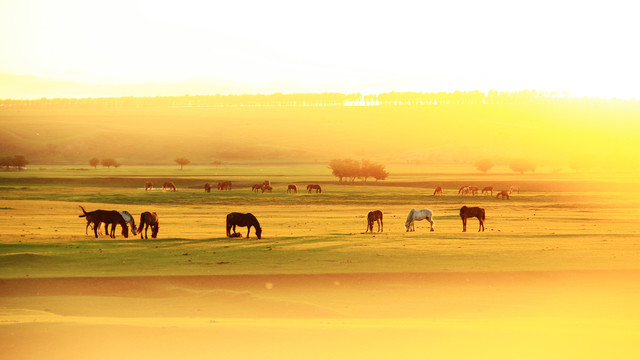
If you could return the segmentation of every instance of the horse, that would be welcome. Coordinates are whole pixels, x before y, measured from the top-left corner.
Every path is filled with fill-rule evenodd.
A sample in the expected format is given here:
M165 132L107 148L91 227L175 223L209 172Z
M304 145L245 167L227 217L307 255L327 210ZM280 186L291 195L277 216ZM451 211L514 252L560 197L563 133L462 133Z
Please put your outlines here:
M152 229L152 238L156 238L159 230L159 220L158 216L156 212L143 212L140 217L140 223L139 227L137 231L141 235L141 239L148 239L147 233L150 226ZM144 236L143 238L142 231L144 226Z
M251 190L257 192L262 189L263 184L256 184L252 185L252 186Z
M509 192L506 190L502 190L497 194L496 198L500 198L502 196L503 201L506 196L507 200L511 199L510 198Z
M261 186L261 190L263 194L266 190L267 191L271 193L272 191L272 187L269 185L263 183Z
M219 183L218 181L217 189L220 190L231 190L232 184L232 182L230 181L220 181Z
M407 232L411 231L415 231L415 227L414 223L415 221L428 220L430 223L430 231L434 231L434 221L432 220L433 216L433 212L429 209L411 209L408 214L407 219L405 223L406 230Z
M93 224L94 234L97 239L98 235L97 231L100 226L100 223L105 223L105 233L109 235L111 238L115 238L115 229L116 225L121 225L122 231L122 235L126 238L128 238L128 226L120 212L113 210L109 211L103 210L97 210L89 212L86 212L84 208L81 205L80 207L83 212L83 214L78 217L84 217ZM110 233L108 227L108 226L112 224L112 229Z
M204 191L207 192L211 192L212 185L210 183L206 183L204 186Z
M516 185L510 187L509 192L510 194L514 192L520 193L520 187Z
M261 239L262 229L258 221L254 215L250 213L243 214L243 213L232 212L226 215L226 236L231 238L231 230L233 227L233 233L237 232L236 231L236 226L248 227L247 239L249 235L252 225L255 229L255 233L259 240Z
M478 207L471 207L463 206L460 210L460 216L462 220L463 224L463 232L466 232L467 219L473 217L478 218L480 226L478 231L479 233L481 229L484 233L485 209Z
M368 213L367 218L367 223L368 221L366 233L368 231L373 232L373 228L374 222L377 222L378 228L378 232L383 232L383 214L380 210L376 210Z
M149 181L146 181L145 184L145 191L152 191L153 189L153 182Z
M478 187L473 186L469 186L468 189L469 192L471 192L471 194L475 196L476 195L478 194Z
M485 194L486 191L486 195L487 194L491 193L491 197L493 194L493 187L484 187L482 190L482 194Z
M298 189L296 185L288 185L287 189L287 193L292 192L296 193L296 194L298 193Z
M439 195L443 195L443 190L441 186L437 186L434 191L433 196Z
M460 194L464 195L469 193L469 186L463 186L459 189L458 194Z
M137 235L136 230L136 226L134 218L131 215L128 211L120 211L121 216L122 216L126 223L130 226L133 237ZM113 231L115 227L113 227L112 229L112 233Z
M316 184L311 184L307 186L307 189L308 193L311 193L311 190L316 190L316 193L322 193L322 189L321 189L320 185Z
M176 187L174 183L172 182L165 182L162 187L162 190L165 191L167 189L171 189L172 191L176 191Z

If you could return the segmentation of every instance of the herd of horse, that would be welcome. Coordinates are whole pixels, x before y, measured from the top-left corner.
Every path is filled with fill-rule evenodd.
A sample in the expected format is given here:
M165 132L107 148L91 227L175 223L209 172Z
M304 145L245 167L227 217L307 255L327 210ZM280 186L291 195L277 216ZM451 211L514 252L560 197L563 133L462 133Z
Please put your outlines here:
M142 238L148 239L148 228L152 228L152 238L156 238L159 230L159 220L156 212L143 212L140 217L140 226L136 227L135 221L129 212L112 210L96 210L88 212L80 205L83 214L78 216L86 218L85 234L88 234L88 228L92 229L96 238L101 230L101 225L104 224L105 234L115 239L115 230L117 225L121 226L121 234L128 239L129 227L134 237L139 233ZM228 214L226 218L226 237L233 237L241 236L236 230L236 226L248 227L247 239L253 226L256 236L261 239L262 229L256 217L250 213L240 213L234 212ZM434 231L433 211L429 209L410 209L405 222L406 232L415 232L415 222L425 220L430 224L430 231ZM467 219L476 217L479 222L478 232L484 231L485 213L484 208L463 206L459 212L463 226L463 233L467 228ZM379 209L367 213L367 227L365 232L373 232L374 224L377 224L377 232L383 232L383 213ZM520 192L519 186L511 186L509 190L502 190L498 192L496 198L510 199L510 194ZM458 195L477 195L479 189L474 186L462 186L458 191ZM273 191L270 182L266 180L262 183L252 185L252 191ZM231 190L232 183L228 181L220 181L218 185L218 190ZM318 193L323 193L319 184L311 184L306 187L309 194L314 190ZM165 182L162 187L163 191L169 189L176 192L176 185L172 182ZM493 195L493 187L488 186L482 189L481 193ZM297 185L290 184L287 188L287 192L298 193ZM436 186L433 195L443 195L442 186ZM153 183L148 180L145 184L145 191L153 190ZM211 192L212 185L208 182L205 186L205 192ZM144 236L141 234L144 227Z

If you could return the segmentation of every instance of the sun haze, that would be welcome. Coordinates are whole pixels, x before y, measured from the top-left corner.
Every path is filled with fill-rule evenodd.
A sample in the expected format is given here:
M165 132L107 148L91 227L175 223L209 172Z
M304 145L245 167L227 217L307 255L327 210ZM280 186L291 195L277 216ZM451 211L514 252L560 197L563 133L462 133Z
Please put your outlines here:
M425 2L401 1L383 5L362 1L328 1L321 4L290 1L249 2L167 1L64 1L8 0L0 3L0 42L3 55L0 59L0 98L80 97L95 96L143 96L230 93L317 92L329 91L375 93L389 91L522 90L567 91L574 96L640 97L636 84L640 81L637 65L640 56L633 46L640 26L625 2L583 3L548 1Z

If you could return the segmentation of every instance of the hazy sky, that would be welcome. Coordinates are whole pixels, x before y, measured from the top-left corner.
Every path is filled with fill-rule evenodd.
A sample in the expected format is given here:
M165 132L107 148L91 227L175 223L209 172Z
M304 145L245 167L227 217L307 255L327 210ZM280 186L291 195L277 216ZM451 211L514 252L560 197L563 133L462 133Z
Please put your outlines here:
M182 95L192 89L191 93L331 91L374 93L388 91L518 90L527 89L568 91L575 95L631 97L640 98L640 52L637 39L640 29L633 1L436 1L313 1L176 1L0 0L0 80L0 98L49 96L76 83L92 84L88 86L77 86L69 96L91 96L92 89L122 93L110 95Z

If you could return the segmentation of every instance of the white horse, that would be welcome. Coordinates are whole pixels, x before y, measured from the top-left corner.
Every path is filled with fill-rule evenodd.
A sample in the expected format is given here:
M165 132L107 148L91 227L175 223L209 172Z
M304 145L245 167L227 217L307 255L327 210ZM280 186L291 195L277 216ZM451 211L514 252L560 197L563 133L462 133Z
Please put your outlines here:
M125 222L128 223L134 236L136 235L136 225L134 220L130 213L126 211L119 211ZM115 224L114 227L115 229Z
M520 187L516 185L510 187L509 192L510 194L514 192L520 193Z
M433 212L428 209L411 209L408 214L407 219L405 223L406 230L407 232L411 231L415 231L414 221L418 221L425 220L429 221L431 226L430 231L434 231L434 221L432 220L433 216Z

